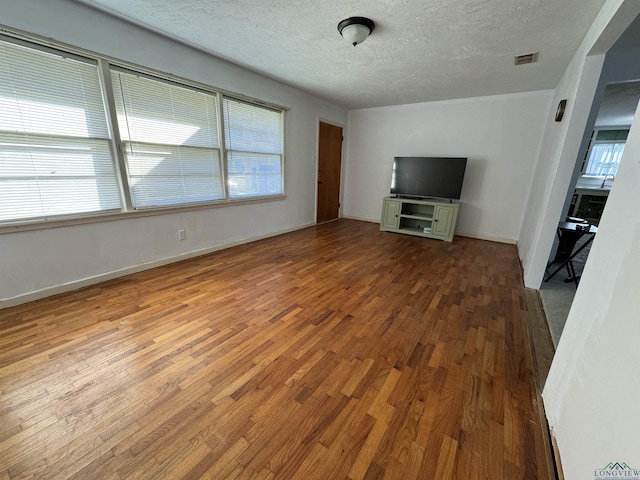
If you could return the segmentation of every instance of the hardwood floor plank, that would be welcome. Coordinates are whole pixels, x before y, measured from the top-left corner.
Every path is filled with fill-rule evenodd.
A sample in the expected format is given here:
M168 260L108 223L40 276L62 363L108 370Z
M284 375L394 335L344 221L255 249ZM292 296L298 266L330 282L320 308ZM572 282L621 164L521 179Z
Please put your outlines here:
M436 470L435 478L445 480L449 480L453 479L453 472L455 467L456 455L456 451L458 446L458 442L449 436L445 434L442 444Z
M0 479L30 478L127 479L163 478L268 480L355 479L534 479L551 480L529 347L528 318L516 247L459 237L450 243L380 232L376 224L339 220L155 269L0 311Z
M365 442L351 468L348 475L351 480L360 480L364 478L379 446L381 441L387 430L396 409L392 406L388 404L384 404L380 412L372 429L367 437Z

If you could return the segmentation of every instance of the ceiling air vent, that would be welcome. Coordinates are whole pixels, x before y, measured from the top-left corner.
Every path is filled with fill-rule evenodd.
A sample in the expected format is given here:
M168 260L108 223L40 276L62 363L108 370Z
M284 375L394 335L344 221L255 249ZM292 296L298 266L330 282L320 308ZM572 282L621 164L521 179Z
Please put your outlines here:
M535 52L535 53L526 54L517 56L515 58L515 66L533 63L537 61L539 52Z

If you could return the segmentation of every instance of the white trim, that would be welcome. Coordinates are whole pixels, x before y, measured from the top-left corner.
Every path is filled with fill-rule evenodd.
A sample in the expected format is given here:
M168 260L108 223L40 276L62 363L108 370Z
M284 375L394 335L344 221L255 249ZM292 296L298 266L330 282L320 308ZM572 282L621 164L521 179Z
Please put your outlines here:
M454 236L459 236L481 240L491 241L494 242L508 244L517 245L517 239L502 237L497 237L488 235L456 231Z
M380 223L380 220L373 220L369 218L366 218L357 216L347 215L343 215L341 218L349 219L354 220L363 221L373 223Z
M0 223L0 235L27 231L63 227L74 225L95 223L175 213L240 205L255 204L262 204L267 202L285 200L285 194L275 196L251 197L239 199L220 200L213 202L204 202L200 204L185 204L177 206L159 207L126 211L111 211L103 213L69 215L33 220L26 220L18 222L4 224Z
M237 246L307 228L315 224L309 223L298 226L274 232L264 234L185 253L174 257L170 257L101 274L71 282L4 299L0 299L0 310L55 295L75 290L100 283L117 278L137 273L158 267L212 253L218 251Z
M459 236L481 240L491 241L493 242L516 245L518 240L504 237L499 237L481 234L477 234L473 233L456 231L454 236ZM374 223L380 223L380 221L362 217L346 215L341 218L343 218Z
M388 110L394 110L398 111L413 110L424 108L425 105L431 106L448 105L454 105L468 102L470 98L459 98L455 99L439 100L432 101L404 104L373 107L369 107L350 109L349 113L361 111L371 111L369 112ZM497 98L506 98L529 97L536 95L547 97L551 93L555 91L551 89L546 89L542 90L537 90L522 92L486 95L472 98L476 102L489 102L493 101Z

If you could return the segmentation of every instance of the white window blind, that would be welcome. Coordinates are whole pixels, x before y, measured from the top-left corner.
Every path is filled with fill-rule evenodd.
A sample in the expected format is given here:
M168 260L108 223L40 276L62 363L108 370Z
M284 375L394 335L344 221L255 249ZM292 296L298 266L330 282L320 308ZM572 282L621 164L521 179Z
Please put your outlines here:
M223 102L224 121L229 197L234 198L261 196L278 195L283 193L282 118L282 112L224 97Z
M0 40L0 222L40 218L61 215L116 210L120 208L119 188L110 149L110 140L96 63L63 56Z
M595 176L616 175L625 147L625 143L618 142L616 143L593 143L586 169L584 175Z
M215 95L118 70L112 70L112 80L120 134L123 144L132 199L135 208L153 207L210 201L224 198L220 151L217 99Z

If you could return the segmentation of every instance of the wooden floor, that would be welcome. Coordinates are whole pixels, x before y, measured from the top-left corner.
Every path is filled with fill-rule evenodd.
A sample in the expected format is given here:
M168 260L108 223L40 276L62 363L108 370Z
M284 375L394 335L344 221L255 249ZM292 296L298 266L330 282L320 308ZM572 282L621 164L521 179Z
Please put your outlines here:
M531 363L522 280L515 246L457 237L451 243L380 232L375 223L341 220L156 269L0 312L0 478L157 479L165 478L260 479L456 479L550 479Z

